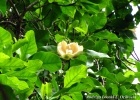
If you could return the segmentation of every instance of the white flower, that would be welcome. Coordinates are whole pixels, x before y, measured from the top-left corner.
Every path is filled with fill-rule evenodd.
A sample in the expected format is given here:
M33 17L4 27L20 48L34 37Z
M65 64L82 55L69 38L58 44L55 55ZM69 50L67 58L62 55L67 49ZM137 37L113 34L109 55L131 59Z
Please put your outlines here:
M79 46L78 43L74 42L73 42L69 44L68 45L66 41L61 41L63 42L58 43L57 50L58 53L63 59L68 60L76 56L78 56L82 51L83 53L83 46Z

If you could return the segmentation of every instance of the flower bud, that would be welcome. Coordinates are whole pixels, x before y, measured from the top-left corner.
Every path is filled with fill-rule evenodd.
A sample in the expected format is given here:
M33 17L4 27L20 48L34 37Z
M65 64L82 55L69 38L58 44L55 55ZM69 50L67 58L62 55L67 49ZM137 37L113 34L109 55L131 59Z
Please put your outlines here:
M69 44L68 45L66 41L61 41L63 42L58 43L57 50L58 53L61 57L62 58L66 60L68 60L76 56L78 56L82 51L83 53L83 46L79 46L78 43L74 42L73 42Z

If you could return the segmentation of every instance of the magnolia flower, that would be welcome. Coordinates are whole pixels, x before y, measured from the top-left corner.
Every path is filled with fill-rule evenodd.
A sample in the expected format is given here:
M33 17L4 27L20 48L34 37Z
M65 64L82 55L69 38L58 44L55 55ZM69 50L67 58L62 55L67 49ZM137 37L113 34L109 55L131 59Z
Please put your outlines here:
M74 57L79 55L83 50L83 46L79 46L78 43L73 42L69 44L68 45L66 41L61 41L63 42L58 43L57 50L58 53L63 59L68 60Z

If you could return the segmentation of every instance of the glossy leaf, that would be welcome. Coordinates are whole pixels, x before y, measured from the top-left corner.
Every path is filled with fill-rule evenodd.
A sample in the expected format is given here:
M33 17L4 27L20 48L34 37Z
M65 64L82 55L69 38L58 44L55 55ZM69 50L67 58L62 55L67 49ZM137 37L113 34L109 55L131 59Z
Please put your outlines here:
M74 18L74 16L76 12L76 10L74 6L61 6L61 9L63 13L71 17L72 18Z
M107 78L113 82L115 82L116 84L117 80L115 74L109 72L106 68L103 68L96 73L96 74L101 76Z
M62 63L59 57L55 54L51 52L40 52L36 53L33 57L33 59L38 59L42 61L43 63L42 68L43 68L51 72L54 72L60 69L62 65Z
M119 38L114 34L106 30L99 32L93 35L92 37L95 38L95 37L101 39L106 39L112 42L113 41L117 41L121 42L124 41L120 38Z
M10 57L4 54L5 53L0 53L0 57L1 55L0 60L0 68L5 69L11 69L22 68L24 64L24 60L23 62L21 59L13 57Z
M92 57L95 58L110 58L107 54L94 51L95 50L87 50L87 55Z
M69 95L71 95L73 99L74 100L83 100L83 96L82 95L80 92L75 92Z
M24 45L28 43L28 41L25 37L24 39L20 39L15 43L12 45L12 52L14 52Z
M21 81L16 77L8 77L8 76L4 74L0 74L0 82L1 84L9 86L13 88L14 89L19 90L23 90L29 88L27 83L25 81Z
M79 81L83 78L86 78L87 74L86 76L87 72L87 67L83 65L78 65L80 66L75 66L71 67L67 72L66 70L66 74L64 80L64 87L67 88L74 84L78 82L81 82Z
M25 60L32 55L37 52L37 48L35 40L34 31L30 30L32 31L28 31L25 36L25 37L28 41L29 42L20 48L20 53L19 54L21 59L24 60Z
M3 15L5 15L7 6L6 5L6 1L5 0L1 0L0 3L0 13L1 11Z

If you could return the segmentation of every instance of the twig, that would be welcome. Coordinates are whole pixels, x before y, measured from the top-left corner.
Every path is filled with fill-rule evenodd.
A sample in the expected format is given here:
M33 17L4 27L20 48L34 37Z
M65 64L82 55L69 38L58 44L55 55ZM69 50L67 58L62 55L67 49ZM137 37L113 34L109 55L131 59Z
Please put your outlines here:
M119 50L119 46L116 52L116 58L120 61L130 70L134 72L131 68L126 65L125 62L122 61L120 57Z
M94 59L97 65L97 69L99 72L100 68L99 61L96 59ZM103 87L105 84L104 79L101 77L100 76L102 83Z
M138 60L139 62L140 60L138 56L135 51L135 48L133 51L136 56Z
M27 6L20 16L22 18L28 10L34 6L36 4L40 2L38 0L32 3L28 6Z
M124 57L123 57L125 61L133 65L137 65L129 61Z
M11 1L13 0L8 0L11 4L17 15L19 18L20 15L16 7L15 8L15 4Z

